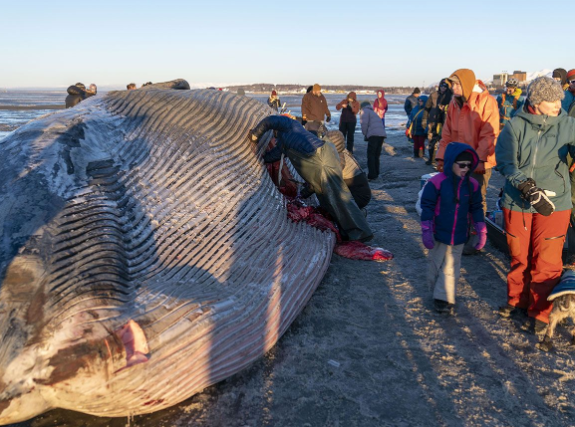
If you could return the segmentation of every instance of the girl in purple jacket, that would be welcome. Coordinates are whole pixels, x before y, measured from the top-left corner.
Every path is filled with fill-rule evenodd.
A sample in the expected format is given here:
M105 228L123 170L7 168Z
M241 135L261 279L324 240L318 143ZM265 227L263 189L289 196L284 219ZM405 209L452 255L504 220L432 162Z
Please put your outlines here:
M478 165L479 158L476 152L467 144L452 142L447 146L444 158L444 172L437 174L428 181L423 190L421 201L422 212L421 216L422 238L423 244L429 251L428 283L433 290L434 306L438 312L452 314L455 301L455 290L460 274L461 257L464 245L468 239L471 219L479 236L475 249L480 250L485 245L487 233L484 217L481 192L477 181L469 176Z

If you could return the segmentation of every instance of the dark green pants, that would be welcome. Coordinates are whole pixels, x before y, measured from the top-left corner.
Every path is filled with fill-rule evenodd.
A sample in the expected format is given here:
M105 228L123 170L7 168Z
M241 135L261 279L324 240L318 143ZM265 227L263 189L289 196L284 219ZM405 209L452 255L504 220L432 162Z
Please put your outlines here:
M366 241L372 238L373 234L363 214L355 203L349 190L343 179L339 156L333 144L325 143L322 147L318 148L315 153L307 155L289 148L285 152L292 164L301 177L312 186L322 207L327 210L337 224L344 240L355 240Z

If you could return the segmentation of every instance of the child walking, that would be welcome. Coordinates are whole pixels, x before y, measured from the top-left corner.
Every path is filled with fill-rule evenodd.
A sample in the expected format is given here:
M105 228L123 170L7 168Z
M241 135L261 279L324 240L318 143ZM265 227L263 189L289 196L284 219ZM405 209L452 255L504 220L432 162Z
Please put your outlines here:
M423 244L429 250L428 284L433 291L434 307L440 313L453 313L456 286L460 276L460 267L463 248L469 237L470 219L479 237L475 249L479 250L484 247L487 235L479 183L469 175L477 168L479 160L478 154L469 145L457 142L453 142L447 145L444 157L444 171L431 178L424 187L421 199L422 212L421 216L422 238Z

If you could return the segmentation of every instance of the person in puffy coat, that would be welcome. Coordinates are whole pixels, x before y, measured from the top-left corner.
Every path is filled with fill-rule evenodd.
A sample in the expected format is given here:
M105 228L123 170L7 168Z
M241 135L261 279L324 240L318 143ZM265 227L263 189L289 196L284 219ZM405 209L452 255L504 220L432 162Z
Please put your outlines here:
M313 85L311 92L307 92L302 99L301 109L303 122L306 122L307 129L317 131L320 125L324 123L324 117L326 122L330 122L331 118L331 113L329 110L326 99L321 92L321 86L317 83Z
M385 115L388 110L388 103L385 97L385 93L383 89L377 90L377 99L374 101L373 106L374 112L380 117L385 129Z
M337 224L343 239L348 240L356 240L364 242L373 239L373 234L363 214L354 202L351 194L343 179L339 156L335 147L332 143L325 142L310 132L306 131L299 122L284 116L273 115L265 118L249 133L248 138L253 142L257 142L268 130L274 130L276 135L276 146L264 155L264 162L274 162L280 159L282 154L286 155L298 173L302 177L317 196L321 206L326 209Z
M76 83L75 85L68 87L67 92L68 94L65 100L65 108L71 108L78 104L82 101L88 97L93 95L86 91L86 86L82 83Z
M339 126L339 130L343 135L346 141L347 149L350 153L353 153L354 143L354 135L357 123L357 113L359 112L360 106L355 92L350 92L345 99L336 105L336 110L342 111Z
M361 107L360 118L361 127L364 138L368 142L367 151L368 173L368 179L373 180L378 178L380 171L380 158L384 140L387 136L385 129L381 120L379 117L374 111L371 105L368 101L363 101L360 106Z
M448 144L454 141L465 143L471 146L479 156L480 162L472 176L479 182L483 198L484 214L487 210L486 197L486 192L492 169L495 165L495 145L500 127L499 113L496 99L489 94L485 85L481 81L476 79L474 72L468 69L458 69L449 78L452 84L453 96L448 108L446 120L443 129L438 151L436 155L437 170L441 171L443 167L443 158L445 150Z
M434 161L436 148L437 144L441 138L442 130L446 117L446 112L452 97L452 93L449 80L445 78L441 80L437 90L431 93L425 105L425 110L423 113L423 119L422 126L428 131L429 149L429 157L425 164L431 165Z
M521 98L522 91L518 86L518 80L511 78L506 84L506 91L497 97L497 102L499 107L500 119L500 129L502 129L506 124L521 108L523 101L522 96Z
M507 305L500 307L500 314L505 317L529 314L531 327L537 332L542 332L546 326L552 305L547 299L554 287L559 281L562 271L562 252L572 207L567 155L575 156L575 119L569 117L561 108L561 101L564 96L560 83L548 77L540 77L530 82L524 106L504 128L499 136L495 150L498 171L506 178L501 202L505 224L506 235L511 259L511 267L507 277Z
M571 117L575 117L575 69L571 69L566 76L566 81L568 85L565 91L565 96L562 102L562 107Z
M423 124L423 118L425 110L425 105L429 97L423 95L418 98L418 105L412 110L407 123L406 126L409 130L410 135L413 140L413 150L415 158L422 158L424 155L425 142L427 135L427 131Z
M404 109L408 118L412 111L417 105L417 97L418 99L421 93L421 92L419 88L415 88L410 96L407 97L404 104Z
M281 105L281 101L278 96L276 90L272 90L267 102L268 106L273 109L276 113L280 111Z
M487 232L482 208L481 195L478 182L469 176L480 162L477 153L467 144L453 142L446 149L444 159L444 171L432 177L424 187L421 198L421 223L423 244L429 251L428 283L433 291L434 304L437 311L451 313L455 303L456 286L459 279L461 259L463 247L469 236L470 218L480 238L475 247L478 251L485 245Z

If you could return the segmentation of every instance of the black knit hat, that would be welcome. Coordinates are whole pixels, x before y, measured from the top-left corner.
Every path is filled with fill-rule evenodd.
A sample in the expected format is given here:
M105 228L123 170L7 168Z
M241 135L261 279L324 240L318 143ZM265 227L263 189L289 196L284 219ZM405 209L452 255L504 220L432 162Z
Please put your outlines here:
M416 87L413 91L413 94L419 94L421 92L419 88Z
M455 162L462 161L468 161L473 162L474 158L473 154L469 151L463 151L456 157Z

